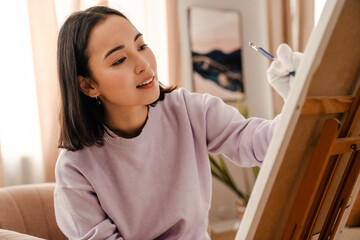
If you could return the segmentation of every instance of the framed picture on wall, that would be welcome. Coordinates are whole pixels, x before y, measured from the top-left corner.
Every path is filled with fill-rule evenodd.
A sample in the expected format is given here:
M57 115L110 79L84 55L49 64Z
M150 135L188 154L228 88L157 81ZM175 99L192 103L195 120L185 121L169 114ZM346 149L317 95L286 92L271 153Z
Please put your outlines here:
M212 94L221 98L226 102L230 104L235 104L245 100L245 90L243 78L242 63L242 36L241 17L239 12L234 10L225 10L217 8L199 7L192 7L188 9L189 37L189 42L191 51L192 67L192 86L195 92Z
M180 59L179 66L181 70L181 86L191 91L198 92L207 92L221 98L227 103L236 107L240 103L247 108L249 117L259 117L269 119L274 117L273 112L272 90L266 79L266 71L269 65L269 61L252 50L247 43L254 40L266 49L268 48L267 21L267 10L263 0L253 0L250 5L247 0L228 0L224 1L214 0L182 0L177 2L177 6L180 46ZM227 66L226 65L225 69L213 67L215 77L205 77L196 71L193 64L202 65L206 71L207 63L202 64L200 60L205 58L207 53L211 53L213 50L218 50L227 55L234 52L239 56L235 61L236 68ZM196 56L196 52L205 56ZM193 62L193 55L195 60L200 62ZM231 82L236 77L237 81ZM230 68L230 72L226 70Z

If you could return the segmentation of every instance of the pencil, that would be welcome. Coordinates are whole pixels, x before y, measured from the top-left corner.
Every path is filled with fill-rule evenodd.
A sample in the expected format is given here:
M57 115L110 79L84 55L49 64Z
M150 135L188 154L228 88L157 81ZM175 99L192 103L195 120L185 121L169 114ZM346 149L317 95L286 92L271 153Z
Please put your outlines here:
M261 47L257 45L254 41L250 41L252 42L249 42L249 46L253 49L261 54L271 61L272 61L276 58L274 56L269 53ZM295 76L295 72L293 71L294 72L290 72L290 75Z

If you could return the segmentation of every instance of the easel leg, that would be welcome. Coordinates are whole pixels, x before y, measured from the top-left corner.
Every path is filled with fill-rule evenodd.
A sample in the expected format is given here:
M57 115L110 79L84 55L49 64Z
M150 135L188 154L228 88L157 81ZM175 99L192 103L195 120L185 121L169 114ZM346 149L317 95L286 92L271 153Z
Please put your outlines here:
M320 239L333 239L335 232L339 225L341 217L343 216L346 205L349 200L352 191L356 180L360 172L360 155L359 151L354 151L352 154L348 164L341 180L339 187L335 196L336 196L333 202L320 234Z

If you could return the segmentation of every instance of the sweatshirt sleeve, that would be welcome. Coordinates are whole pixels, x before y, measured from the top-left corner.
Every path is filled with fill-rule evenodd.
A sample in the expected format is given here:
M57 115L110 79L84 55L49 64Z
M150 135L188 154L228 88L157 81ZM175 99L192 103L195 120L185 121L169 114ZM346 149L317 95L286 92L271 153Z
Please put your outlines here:
M120 235L114 223L108 217L100 205L96 194L93 190L91 186L80 172L68 163L66 164L61 163L63 159L59 159L56 168L56 185L54 195L54 200L56 220L58 225L64 234L70 239L97 239L120 240L124 239Z
M259 166L263 163L264 158L278 121L279 115L273 120L269 120L258 118L252 118L246 119L241 115L237 109L224 103L221 99L209 95L205 95L203 101L203 108L206 127L206 136L208 151L212 153L223 153L232 161L236 164L243 167Z

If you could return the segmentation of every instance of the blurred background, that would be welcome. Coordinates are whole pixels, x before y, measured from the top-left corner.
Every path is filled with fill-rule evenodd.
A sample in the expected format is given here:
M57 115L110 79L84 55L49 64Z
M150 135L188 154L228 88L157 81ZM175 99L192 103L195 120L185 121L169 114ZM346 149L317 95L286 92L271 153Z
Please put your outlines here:
M239 66L242 84L240 92L228 103L246 112L247 117L255 117L271 118L281 111L284 102L266 83L266 70L270 63L265 58L248 48L247 43L254 39L273 54L280 43L287 43L296 51L304 51L308 39L320 16L325 0L257 0L253 1L217 0L110 0L106 1L86 0L14 0L2 2L0 12L2 35L0 39L1 92L0 101L0 186L6 186L35 183L54 182L54 167L59 151L57 147L59 99L56 64L56 44L58 31L64 21L72 12L85 9L95 5L104 5L112 7L124 13L144 35L146 41L155 53L157 59L159 80L168 85L176 85L187 88L192 91L207 91L197 89L194 83L195 79L193 54L196 47L201 50L202 45L192 38L196 33L190 31L199 28L193 20L197 18L194 9L209 9L222 12L235 11L238 21L234 26L239 26L226 32L234 31L238 42ZM236 194L219 181L214 179L212 207L210 217L210 222L214 231L222 232L239 224L239 219L235 210ZM241 190L249 195L256 178L251 169L239 169L224 159L234 180ZM213 27L215 23L199 20L206 23ZM218 77L219 82L229 80Z

